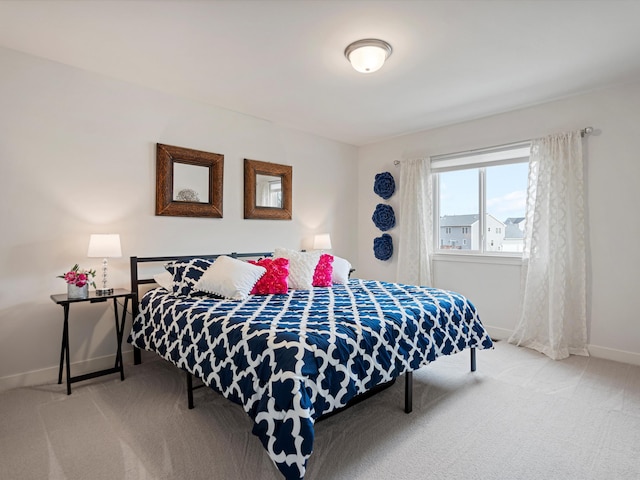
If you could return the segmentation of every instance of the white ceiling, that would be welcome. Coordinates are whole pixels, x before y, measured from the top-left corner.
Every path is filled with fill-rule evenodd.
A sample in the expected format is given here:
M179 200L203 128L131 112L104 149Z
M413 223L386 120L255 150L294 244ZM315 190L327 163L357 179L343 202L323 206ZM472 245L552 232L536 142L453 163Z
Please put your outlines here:
M566 1L521 0L411 1L292 0L288 1L90 1L0 1L0 45L126 81L211 104L354 145L362 145L406 133L459 122L575 94L608 85L640 79L640 0ZM354 40L371 37L384 39L392 45L393 53L381 71L367 75L355 72L343 56L344 48Z

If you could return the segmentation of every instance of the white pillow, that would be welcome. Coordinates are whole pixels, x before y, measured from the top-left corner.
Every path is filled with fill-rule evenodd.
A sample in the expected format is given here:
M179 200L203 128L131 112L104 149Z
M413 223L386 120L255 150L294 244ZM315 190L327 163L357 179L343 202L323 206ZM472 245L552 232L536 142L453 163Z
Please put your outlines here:
M195 290L219 295L234 300L242 300L246 299L257 281L263 276L266 271L264 267L259 266L226 256L220 256L214 262L203 274L194 287Z
M173 276L167 271L153 275L153 279L162 287L171 292L173 291Z
M315 270L320 258L321 252L302 252L280 248L274 249L274 258L287 258L289 261L289 275L288 280L289 288L294 289L309 290L313 288L313 278Z
M349 273L351 269L352 265L347 260L340 257L334 256L332 277L332 283L337 284L347 284L349 280Z

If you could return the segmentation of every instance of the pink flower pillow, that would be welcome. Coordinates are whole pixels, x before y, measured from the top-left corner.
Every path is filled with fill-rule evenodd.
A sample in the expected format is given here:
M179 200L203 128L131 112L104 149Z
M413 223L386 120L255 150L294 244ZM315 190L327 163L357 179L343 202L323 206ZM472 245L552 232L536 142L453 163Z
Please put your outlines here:
M285 258L265 258L257 261L249 260L250 263L266 268L266 272L258 281L253 288L250 293L257 295L282 294L286 294L288 290L289 260Z
M313 277L313 286L320 287L332 287L332 279L333 267L332 265L334 258L332 255L326 254L322 254L317 265L316 266Z

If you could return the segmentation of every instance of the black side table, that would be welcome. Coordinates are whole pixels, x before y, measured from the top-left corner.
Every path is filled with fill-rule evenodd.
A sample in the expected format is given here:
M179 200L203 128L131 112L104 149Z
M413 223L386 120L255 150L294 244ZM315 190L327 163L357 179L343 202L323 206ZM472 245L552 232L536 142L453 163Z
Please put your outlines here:
M97 295L94 291L90 292L88 298L80 299L69 299L67 294L61 294L51 295L51 299L57 304L62 306L64 311L64 322L61 351L58 384L62 384L62 374L65 361L66 361L66 372L67 394L71 395L71 383L89 379L104 375L120 372L121 381L124 381L124 370L123 366L121 344L129 300L134 301L135 294L124 289L115 289L111 294L105 295ZM69 348L69 310L70 304L84 302L94 303L105 302L110 299L113 301L114 313L116 330L117 344L116 358L114 367L77 376L71 377L70 371ZM118 312L117 298L124 298L124 303L121 318Z

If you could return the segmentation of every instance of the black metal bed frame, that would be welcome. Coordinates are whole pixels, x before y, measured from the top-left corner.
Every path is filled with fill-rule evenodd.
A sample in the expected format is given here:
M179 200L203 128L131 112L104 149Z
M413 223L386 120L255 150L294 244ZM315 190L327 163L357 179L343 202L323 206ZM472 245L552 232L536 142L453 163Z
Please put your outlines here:
M259 258L272 256L272 252L246 253L241 253L234 252L227 254L189 255L167 256L142 257L130 256L130 268L131 290L136 296L132 309L132 318L135 318L139 312L140 285L157 285L157 282L152 278L140 278L139 264L148 263L164 263L176 261L180 262L200 258L213 260L221 256L228 256L234 258ZM134 364L141 364L141 352L139 348L134 347Z
M130 256L131 291L135 294L132 304L132 318L136 317L139 311L140 286L157 284L153 278L140 278L139 265L146 263L164 263L174 261L188 261L196 258L213 259L224 255L234 258L259 258L272 256L272 252L246 253L233 252L228 254L220 254L198 255L142 257ZM381 384L366 392L357 396L341 408L322 416L318 420L327 418L389 387L395 383L395 379L388 382ZM407 414L412 412L413 372L405 372L405 405L404 409ZM188 409L194 409L193 391L207 385L203 384L193 386L193 375L186 371ZM471 372L476 372L476 347L470 347L470 368ZM134 365L142 362L141 352L139 348L134 347Z

